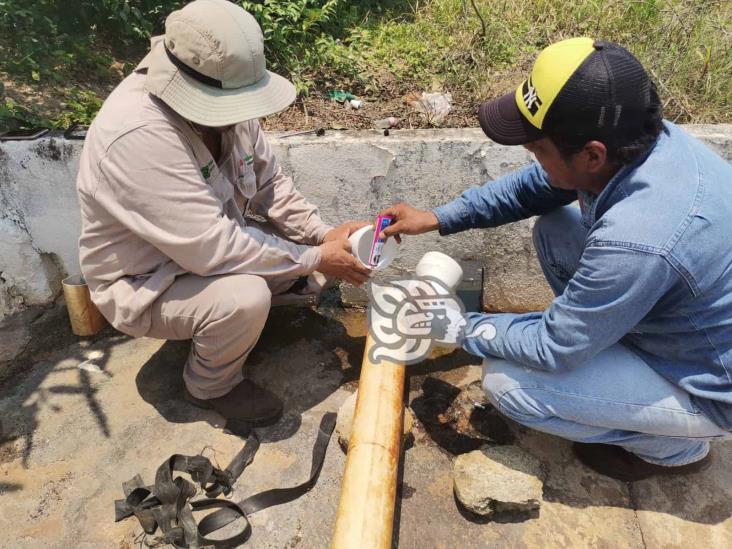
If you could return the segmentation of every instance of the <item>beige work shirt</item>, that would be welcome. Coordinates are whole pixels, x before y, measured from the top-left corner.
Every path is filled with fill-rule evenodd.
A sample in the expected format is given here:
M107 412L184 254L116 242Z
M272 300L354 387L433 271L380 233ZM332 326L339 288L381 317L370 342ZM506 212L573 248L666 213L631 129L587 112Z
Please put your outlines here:
M237 124L223 134L221 159L214 159L193 126L145 90L145 61L111 93L89 130L81 157L77 185L81 209L80 263L94 302L114 327L135 337L146 334L150 326L150 305L171 285L177 276L188 272L203 276L244 273L282 281L312 273L321 261L318 247L331 227L322 222L317 209L295 189L292 179L283 173L257 120ZM263 218L275 231L265 229L250 217Z

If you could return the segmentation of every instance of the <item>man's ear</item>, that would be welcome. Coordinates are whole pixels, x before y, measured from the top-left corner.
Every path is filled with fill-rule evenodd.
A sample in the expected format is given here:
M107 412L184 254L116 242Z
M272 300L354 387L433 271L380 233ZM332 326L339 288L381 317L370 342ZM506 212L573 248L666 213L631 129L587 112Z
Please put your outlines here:
M586 143L582 151L582 156L585 170L590 173L597 173L604 169L608 161L607 156L607 149L603 142L593 140Z

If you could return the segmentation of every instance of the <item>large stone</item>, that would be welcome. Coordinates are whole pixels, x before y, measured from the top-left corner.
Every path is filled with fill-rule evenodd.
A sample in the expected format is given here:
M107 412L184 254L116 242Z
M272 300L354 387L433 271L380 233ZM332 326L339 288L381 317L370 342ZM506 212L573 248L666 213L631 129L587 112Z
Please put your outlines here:
M358 391L356 391L347 398L341 406L339 410L335 429L339 444L343 451L347 452L349 442L350 438ZM406 439L410 434L414 425L414 415L409 407L405 407L403 425L403 438Z
M538 459L517 446L502 446L486 447L457 457L454 464L454 492L461 504L474 513L485 516L490 516L496 513L514 512L527 513L538 510L542 502L543 482L543 474L541 464Z

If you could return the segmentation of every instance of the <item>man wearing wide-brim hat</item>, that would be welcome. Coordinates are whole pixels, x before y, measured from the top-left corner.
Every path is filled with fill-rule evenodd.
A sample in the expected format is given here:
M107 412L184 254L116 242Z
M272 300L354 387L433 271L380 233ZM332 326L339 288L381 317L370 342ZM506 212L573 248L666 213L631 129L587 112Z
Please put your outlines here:
M322 222L317 209L300 194L278 164L257 119L282 110L295 100L294 85L266 69L262 32L252 15L227 0L196 0L167 17L165 36L152 39L151 51L131 74L111 93L87 134L77 182L82 218L79 259L94 302L114 327L133 336L194 340L183 372L187 398L196 405L214 408L225 416L264 425L279 418L283 407L276 396L243 377L242 368L262 330L273 300L284 294L318 292L328 275L361 285L370 272L351 255L347 237L362 224L354 222L334 228Z

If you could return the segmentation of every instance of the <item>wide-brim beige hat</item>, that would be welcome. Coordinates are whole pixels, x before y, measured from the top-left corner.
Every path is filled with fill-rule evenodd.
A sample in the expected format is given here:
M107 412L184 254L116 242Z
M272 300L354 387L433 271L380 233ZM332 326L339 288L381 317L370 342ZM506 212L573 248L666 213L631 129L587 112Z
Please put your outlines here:
M215 127L229 125L273 114L287 108L296 98L295 86L286 79L266 69L263 36L260 28L253 16L240 7L226 0L196 0L170 15L166 20L166 34L151 41L151 51L143 62L148 66L148 72L145 87L148 92L158 97L185 119L198 124Z

